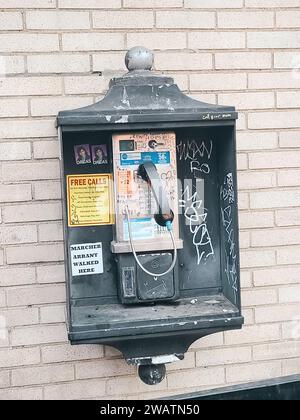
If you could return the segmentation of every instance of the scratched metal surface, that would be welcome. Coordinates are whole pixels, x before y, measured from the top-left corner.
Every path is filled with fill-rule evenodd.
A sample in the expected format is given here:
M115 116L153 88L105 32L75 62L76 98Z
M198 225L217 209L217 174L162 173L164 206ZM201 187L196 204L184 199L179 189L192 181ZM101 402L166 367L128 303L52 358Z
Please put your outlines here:
M234 314L238 313L237 308L222 295L218 294L214 295L204 296L193 299L182 299L175 305L168 305L164 304L152 306L130 306L125 309L123 305L117 304L83 307L73 307L73 326L86 325L90 324L92 326L98 325L101 329L101 324L114 323L126 323L134 322L136 325L138 322L145 323L149 323L149 319L154 320L175 320L189 318L190 320L193 318L206 317L206 318L219 316L224 317L229 317Z

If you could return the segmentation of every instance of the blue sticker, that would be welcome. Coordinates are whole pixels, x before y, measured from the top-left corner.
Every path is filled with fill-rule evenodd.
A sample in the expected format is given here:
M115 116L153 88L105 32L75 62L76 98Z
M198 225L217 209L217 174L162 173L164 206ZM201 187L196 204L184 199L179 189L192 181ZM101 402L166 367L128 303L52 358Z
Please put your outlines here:
M131 219L131 228L133 239L147 239L154 238L154 219L152 218L135 218ZM124 220L123 228L124 234L124 240L127 241L129 240L129 233L127 220Z
M140 165L141 164L145 162L151 162L154 164L170 164L170 152L168 151L164 151L162 152L145 152L137 153L139 152L129 153L121 153L120 156L120 162L122 166Z

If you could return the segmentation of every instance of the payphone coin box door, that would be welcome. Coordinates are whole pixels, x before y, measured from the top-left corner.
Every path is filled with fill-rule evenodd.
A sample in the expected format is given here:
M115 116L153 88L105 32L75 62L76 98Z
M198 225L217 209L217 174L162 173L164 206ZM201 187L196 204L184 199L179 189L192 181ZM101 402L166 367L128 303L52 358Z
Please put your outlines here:
M191 344L197 339L217 332L241 328L243 321L241 313L239 258L235 123L237 115L234 107L212 105L194 100L181 92L172 78L151 71L152 52L142 47L135 47L126 54L126 62L129 72L122 77L112 79L106 96L98 103L82 108L58 113L58 123L60 139L64 213L65 258L68 305L68 335L72 344L106 344L119 348L128 363L140 366L140 377L147 383L156 383L163 379L165 372L165 363L181 360Z

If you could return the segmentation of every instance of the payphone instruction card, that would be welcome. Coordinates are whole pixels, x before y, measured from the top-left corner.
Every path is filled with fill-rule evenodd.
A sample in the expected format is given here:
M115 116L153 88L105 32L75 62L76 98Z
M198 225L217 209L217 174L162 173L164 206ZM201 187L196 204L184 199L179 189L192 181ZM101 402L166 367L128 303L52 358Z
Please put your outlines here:
M98 174L96 175L71 175L67 176L68 217L68 223L69 227L82 226L108 225L113 223L111 184L111 174Z

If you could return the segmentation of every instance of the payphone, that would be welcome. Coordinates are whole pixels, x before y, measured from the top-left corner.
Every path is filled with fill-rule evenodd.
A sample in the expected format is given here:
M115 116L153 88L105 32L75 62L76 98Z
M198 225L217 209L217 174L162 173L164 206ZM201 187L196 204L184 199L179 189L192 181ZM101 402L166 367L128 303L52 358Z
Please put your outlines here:
M108 92L102 101L87 107L58 113L58 124L61 142L65 253L68 305L68 336L72 344L106 344L119 348L127 362L139 366L140 379L149 384L159 383L165 375L165 364L183 359L185 353L194 341L207 335L222 331L241 328L243 323L240 296L235 130L236 111L234 107L212 105L197 101L183 94L172 78L151 71L153 53L142 47L135 47L126 54L127 74L111 80Z
M141 302L156 302L160 300L175 300L179 297L177 259L177 249L183 246L182 242L179 238L178 217L178 195L175 133L169 132L133 132L112 135L115 196L116 221L115 226L115 239L112 243L112 252L116 254L119 277L119 295L122 302L127 304Z

